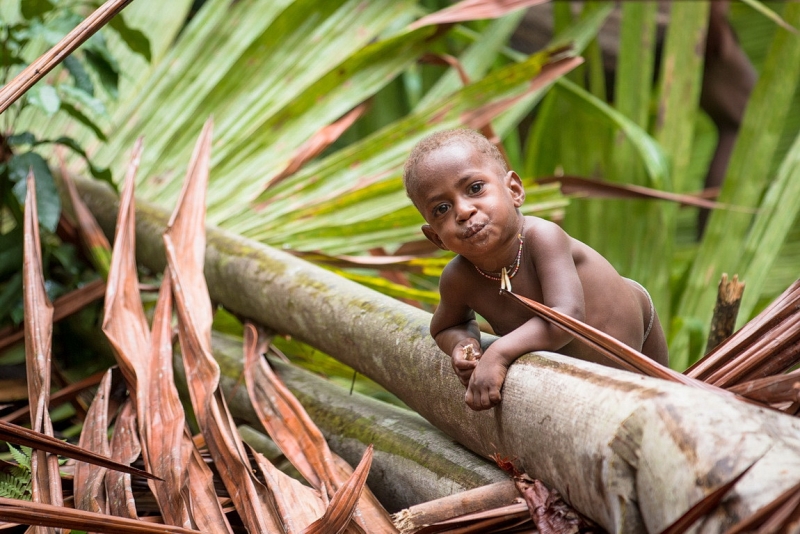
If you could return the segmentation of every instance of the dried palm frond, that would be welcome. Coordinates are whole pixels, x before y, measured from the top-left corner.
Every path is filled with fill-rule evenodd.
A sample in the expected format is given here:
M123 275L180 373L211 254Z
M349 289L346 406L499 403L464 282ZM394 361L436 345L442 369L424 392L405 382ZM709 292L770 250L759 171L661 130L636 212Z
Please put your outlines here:
M62 40L20 72L16 77L0 89L0 114L4 111L29 89L89 38L106 24L126 6L132 0L108 0L65 36Z
M211 353L211 305L203 272L205 244L205 196L210 156L212 121L208 120L198 141L187 172L183 190L164 236L164 241L178 318L178 329L184 365L187 374L190 396L198 422L218 472L245 526L252 532L279 532L281 528L279 519L270 506L266 487L255 478L247 460L247 454L219 387L219 367Z
M111 390L111 370L108 370L103 378L87 413L80 436L79 445L93 452L106 457L110 457L110 448L108 440L108 427L109 398ZM105 514L108 514L108 501L105 485L106 468L80 462L75 465L73 484L73 492L76 509Z

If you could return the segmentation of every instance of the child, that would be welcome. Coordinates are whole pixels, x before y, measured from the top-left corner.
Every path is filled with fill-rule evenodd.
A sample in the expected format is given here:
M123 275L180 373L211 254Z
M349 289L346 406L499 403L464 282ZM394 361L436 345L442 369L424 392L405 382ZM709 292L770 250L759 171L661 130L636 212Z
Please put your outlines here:
M517 173L508 170L497 148L477 132L465 129L438 132L417 143L404 166L404 183L408 195L427 223L421 228L428 239L440 248L458 254L444 269L440 282L441 300L431 322L431 333L439 347L451 357L454 370L467 389L465 401L473 410L487 410L501 401L500 391L510 364L523 354L533 351L553 351L601 364L612 365L603 355L499 293L501 272L505 268L515 293L535 300L605 332L664 365L669 361L664 334L648 293L637 282L621 277L597 251L569 236L555 223L519 213L526 194ZM485 318L500 336L482 355L476 313Z

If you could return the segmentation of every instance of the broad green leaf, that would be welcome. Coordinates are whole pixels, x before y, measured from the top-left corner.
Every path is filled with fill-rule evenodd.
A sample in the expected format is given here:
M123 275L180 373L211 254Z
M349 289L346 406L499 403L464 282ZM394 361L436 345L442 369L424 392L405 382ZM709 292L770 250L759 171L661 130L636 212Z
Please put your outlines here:
M51 0L23 0L20 4L21 15L26 19L42 18L56 7Z
M110 20L109 27L116 31L129 48L134 52L142 56L149 62L152 58L149 40L143 32L127 25L123 17L124 13L121 13Z
M30 132L21 132L7 137L7 141L11 146L32 145L36 143L36 139L34 135Z
M0 324L5 321L9 321L13 324L17 324L20 322L22 305L22 271L18 269L3 286L0 286L0 308L3 312L0 315Z
M64 66L73 78L76 87L91 96L94 96L94 86L88 73L81 62L75 56L71 55L64 59L63 64Z
M83 110L89 116L95 117L98 119L108 119L108 113L102 101L78 87L67 84L60 84L58 88L63 100Z
M27 91L26 95L29 103L37 107L43 111L49 116L54 115L60 108L61 102L56 90L53 86L43 83L39 83Z
M21 231L14 231L4 234L0 234L0 278L7 276L10 273L17 271L22 264L22 252L23 254L22 233Z
M559 93L569 98L574 105L585 109L594 116L609 123L622 131L637 150L637 154L645 166L649 179L649 187L666 189L669 182L669 166L666 158L659 144L644 130L633 121L593 95L566 79L562 79L558 83Z
M99 180L107 182L111 187L116 189L116 184L113 182L110 169L97 167L90 159L86 153L76 141L68 137L60 137L54 140L43 141L40 143L52 143L61 145L69 148L84 159L93 177Z
M99 53L95 50L86 50L85 55L87 63L97 75L103 88L112 98L116 98L118 95L119 75L118 71L112 63L108 61L108 54L103 54Z
M751 317L773 264L781 251L781 247L800 213L800 203L788 200L800 198L800 135L798 135L792 148L782 162L774 182L769 185L744 243L740 263L743 267L739 277L746 281L747 286L740 305L739 318L740 325ZM795 279L799 276L795 271Z
M96 123L77 108L71 104L66 102L62 102L61 108L68 116L82 124L91 130L97 138L104 141L106 137L104 133Z
M41 156L34 152L28 152L23 154L14 156L9 162L9 176L12 182L16 182L13 188L13 192L20 204L24 204L25 195L27 191L26 178L30 169L33 169L36 182L37 204L40 225L51 232L55 231L60 215L61 205L59 196L54 180L47 164Z

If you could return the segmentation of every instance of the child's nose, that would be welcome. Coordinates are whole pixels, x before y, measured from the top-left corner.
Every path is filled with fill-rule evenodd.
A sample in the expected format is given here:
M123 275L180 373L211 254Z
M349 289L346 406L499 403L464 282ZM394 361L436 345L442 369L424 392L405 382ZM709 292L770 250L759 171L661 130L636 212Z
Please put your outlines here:
M456 206L456 212L457 218L459 222L463 222L469 220L474 213L476 213L476 209L474 205L470 202L466 201L460 201Z

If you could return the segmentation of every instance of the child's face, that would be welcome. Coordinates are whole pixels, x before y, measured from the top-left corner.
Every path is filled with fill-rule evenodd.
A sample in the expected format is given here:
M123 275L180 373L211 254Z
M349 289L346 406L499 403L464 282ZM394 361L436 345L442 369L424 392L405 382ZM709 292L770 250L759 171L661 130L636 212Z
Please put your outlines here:
M417 165L418 182L413 200L428 224L422 228L427 238L441 248L455 252L471 260L479 260L491 255L495 248L515 237L520 230L522 220L517 208L524 202L525 193L519 178L513 171L505 172L494 159L477 151L471 144L452 142L431 152Z

